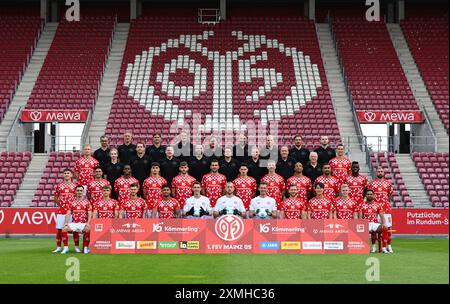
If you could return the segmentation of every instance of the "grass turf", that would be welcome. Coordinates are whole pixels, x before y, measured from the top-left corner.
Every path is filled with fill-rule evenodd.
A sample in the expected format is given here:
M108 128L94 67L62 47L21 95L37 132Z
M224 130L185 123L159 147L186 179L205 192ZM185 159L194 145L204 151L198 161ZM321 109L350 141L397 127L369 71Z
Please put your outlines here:
M369 283L364 277L369 266L365 265L368 255L246 255L239 254L229 255L88 255L72 253L64 256L50 253L54 246L54 239L0 239L0 283L72 283L66 281L65 274L69 267L65 265L67 257L77 257L80 262L80 283L184 283L188 284L217 283ZM390 255L373 254L369 256L380 258L380 283L449 283L449 239L393 239L395 253Z

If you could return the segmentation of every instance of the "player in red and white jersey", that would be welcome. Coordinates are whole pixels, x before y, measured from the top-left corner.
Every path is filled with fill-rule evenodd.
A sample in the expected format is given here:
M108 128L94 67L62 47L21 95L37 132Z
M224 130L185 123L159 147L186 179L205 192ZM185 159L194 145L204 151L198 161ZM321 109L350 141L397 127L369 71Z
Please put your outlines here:
M213 209L218 199L223 195L226 184L227 183L225 175L218 173L219 167L219 161L215 159L211 161L210 166L211 172L203 176L201 184L202 188L202 194L208 197L210 202Z
M332 218L343 219L358 219L358 205L354 200L350 198L349 194L350 190L349 186L346 184L342 184L341 187L340 196L335 199L333 203L334 214Z
M342 184L346 182L347 178L351 173L351 167L352 163L349 158L348 159L345 155L345 150L344 145L340 144L338 144L336 148L336 157L335 157L329 161L329 164L331 168L332 175L338 179L339 185L339 189Z
M332 218L332 213L334 210L332 202L324 196L324 192L325 186L322 182L315 182L314 189L316 196L309 201L307 206L308 214L308 219L320 219L320 220Z
M382 253L390 253L386 248L388 236L388 231L384 221L384 214L383 209L379 204L374 201L375 195L374 191L371 189L367 189L365 197L365 202L359 211L360 215L360 218L369 220L369 231L371 235L372 247L371 252L374 253L376 252L376 246L375 244L377 240L382 241Z
M324 187L323 196L331 202L333 202L337 195L340 189L339 186L339 182L336 177L332 176L331 173L331 168L329 164L325 163L322 167L323 175L319 176L315 181L315 184L319 183L319 182L323 184L325 188Z
M179 203L181 208L183 208L187 199L192 196L192 188L197 179L188 174L189 168L187 162L184 161L180 163L179 171L180 169L180 174L175 177L172 181L172 195Z
M62 232L65 222L65 218L71 201L75 196L75 192L76 184L72 180L73 172L69 169L65 169L63 173L64 175L63 181L57 184L54 191L54 200L58 208L56 220L56 240L57 246L53 253L61 252L61 245L62 241L65 246L68 246L68 237L67 232ZM79 246L76 244L76 250ZM74 239L75 241L75 234Z
M127 218L131 219L140 218L146 218L148 213L147 210L147 205L144 199L138 197L139 187L139 182L131 184L129 189L130 193L130 198L124 201L122 205L119 205L120 210L119 214L119 218Z
M307 219L307 201L302 198L298 198L298 191L296 183L291 183L288 188L289 197L283 200L281 204L280 211L280 219Z
M265 175L261 180L261 182L266 182L268 189L268 196L269 196L275 199L277 208L279 208L280 205L285 192L285 185L284 178L276 173L276 162L273 160L268 160L267 165L268 174Z
M90 202L83 195L84 190L83 186L79 185L76 188L76 197L70 202L68 210L66 215L64 227L63 231L67 233L72 233L74 232L83 233L83 251L85 254L90 253L88 249L90 238L90 223L92 216L92 208ZM64 246L64 248L60 254L65 254L69 252L68 246ZM69 223L71 217L72 219L71 223Z
M181 216L179 202L175 199L171 197L171 190L168 185L164 185L162 188L163 197L155 203L153 210L153 218L173 219Z
M105 186L110 186L110 185L109 181L103 178L103 171L100 167L96 167L94 170L94 180L91 181L88 186L87 192L88 198L93 206L96 202L101 201L103 197L102 193L104 185Z
M160 175L160 164L154 161L151 165L151 169L150 176L144 181L143 185L143 189L144 197L146 201L148 210L151 212L155 203L162 198L162 186L167 184L167 180ZM151 214L149 216L151 219Z
M213 207L214 213L215 218L225 215L234 215L242 217L246 217L246 210L242 201L240 198L234 195L235 189L233 182L226 182L225 195L219 198L214 208Z
M250 218L257 218L261 219L270 218L277 219L277 208L275 199L269 196L268 195L268 186L266 182L262 181L259 186L258 190L259 190L260 195L252 199L250 205L249 210L249 214Z
M183 215L188 218L211 218L213 215L213 211L209 199L205 196L201 195L201 185L197 180L192 187L193 196L187 199L185 204L183 208Z
M86 195L87 188L89 184L94 178L94 168L99 167L99 162L95 158L91 156L92 148L88 143L83 146L83 155L76 161L74 171L75 177L78 181L78 184L84 186L84 195Z
M235 195L243 200L244 207L248 210L250 203L256 192L256 180L252 177L248 176L248 165L243 162L240 166L239 171L240 175L232 181L235 187Z
M116 196L118 199L119 206L120 208L123 203L123 202L127 201L131 198L130 185L135 184L139 185L139 181L131 175L131 166L129 165L125 165L123 169L123 176L119 178L115 181L114 189L116 192Z
M119 209L118 202L111 198L111 185L105 185L102 189L102 199L92 204L93 214L93 218L118 218Z
M296 199L303 200L305 204L306 203L312 190L312 184L311 179L303 175L303 165L301 162L297 162L294 167L294 175L287 180L286 184L286 188L289 189L291 185L296 185L296 188L298 192Z
M351 168L351 175L348 176L345 183L349 186L350 190L350 196L357 204L360 208L364 203L364 192L367 187L368 183L368 178L365 176L359 173L360 169L360 165L357 161L353 161Z
M393 222L391 209L391 205L389 201L390 200L383 200L385 201L378 202L383 211L384 225L386 226L387 230L387 237L388 235L387 242L387 250L390 254L394 252L392 246L392 231Z

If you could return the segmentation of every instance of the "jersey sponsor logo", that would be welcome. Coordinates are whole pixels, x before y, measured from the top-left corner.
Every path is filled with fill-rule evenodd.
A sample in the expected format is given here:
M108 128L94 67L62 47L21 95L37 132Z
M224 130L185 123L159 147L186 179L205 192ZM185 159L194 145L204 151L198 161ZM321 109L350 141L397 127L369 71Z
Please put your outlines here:
M283 241L285 242L281 242L281 249L284 250L300 250L301 248L301 242L299 241Z
M134 241L116 241L115 246L116 249L135 249L136 245L136 242Z
M224 215L217 220L215 224L215 231L217 236L223 240L228 241L234 241L240 238L244 231L244 223L241 218L233 215Z
M155 241L138 241L137 244L137 249L157 249L157 242Z

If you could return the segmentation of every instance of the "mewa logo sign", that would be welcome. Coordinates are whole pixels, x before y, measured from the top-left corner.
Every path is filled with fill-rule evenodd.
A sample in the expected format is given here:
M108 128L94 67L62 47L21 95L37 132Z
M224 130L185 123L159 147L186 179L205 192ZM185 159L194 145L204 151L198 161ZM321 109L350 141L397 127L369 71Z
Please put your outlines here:
M423 123L424 119L421 111L357 111L358 120L362 123L389 123L387 122L396 123Z
M0 234L45 234L54 233L55 227L57 208L4 208L0 210Z
M88 117L88 110L23 110L21 116L21 121L24 122L75 122L85 122Z

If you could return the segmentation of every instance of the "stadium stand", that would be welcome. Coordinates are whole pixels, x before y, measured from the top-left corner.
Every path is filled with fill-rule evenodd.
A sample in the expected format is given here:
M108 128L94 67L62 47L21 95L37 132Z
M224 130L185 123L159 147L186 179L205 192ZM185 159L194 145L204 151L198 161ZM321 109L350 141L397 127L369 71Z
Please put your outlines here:
M434 207L449 207L449 156L448 152L444 153L434 152L414 152L412 157L417 169L417 171L433 206Z
M15 196L17 191L19 188L32 157L32 152L1 152L0 159L0 207L9 207Z

